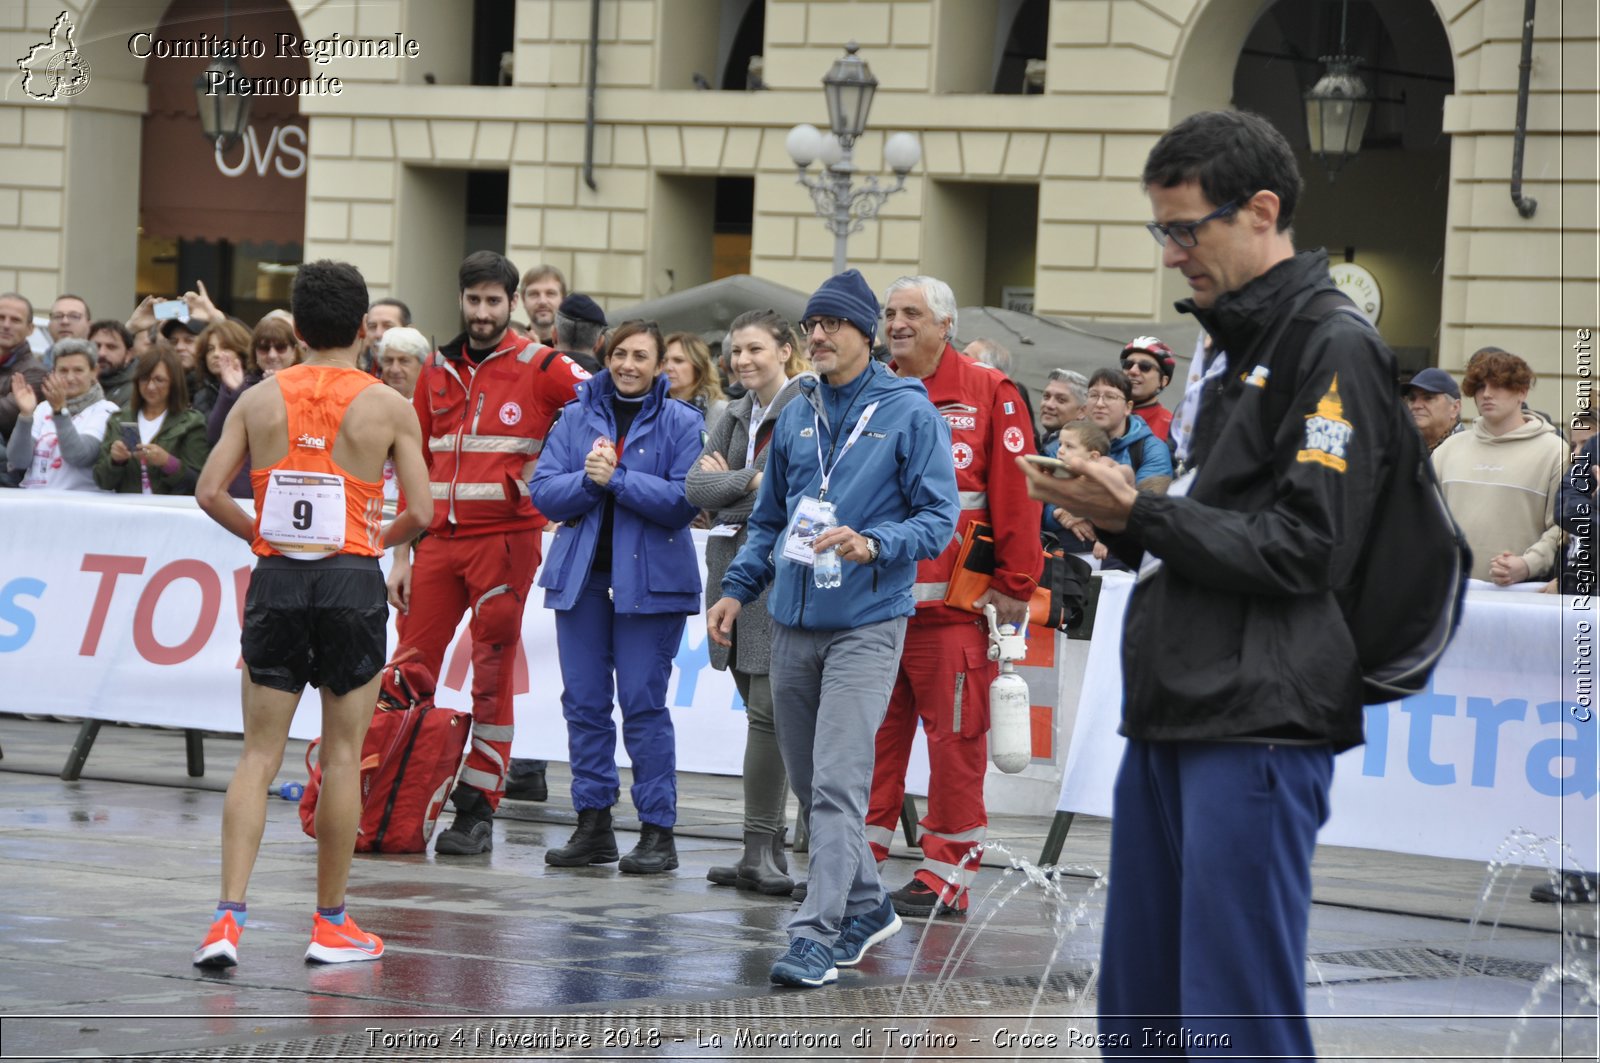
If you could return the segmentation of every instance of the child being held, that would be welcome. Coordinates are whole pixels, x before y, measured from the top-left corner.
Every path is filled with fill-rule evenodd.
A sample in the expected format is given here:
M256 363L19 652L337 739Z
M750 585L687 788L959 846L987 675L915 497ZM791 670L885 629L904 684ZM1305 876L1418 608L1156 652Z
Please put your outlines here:
M1121 464L1109 456L1111 441L1104 429L1087 419L1065 423L1059 431L1060 446L1057 456L1064 461L1074 458L1085 461L1092 461L1120 469L1128 485L1134 484L1134 471L1131 466ZM1052 514L1057 522L1085 542L1095 541L1092 553L1097 560L1104 561L1108 555L1107 547L1097 541L1092 524L1086 519L1076 517L1061 507L1054 507Z

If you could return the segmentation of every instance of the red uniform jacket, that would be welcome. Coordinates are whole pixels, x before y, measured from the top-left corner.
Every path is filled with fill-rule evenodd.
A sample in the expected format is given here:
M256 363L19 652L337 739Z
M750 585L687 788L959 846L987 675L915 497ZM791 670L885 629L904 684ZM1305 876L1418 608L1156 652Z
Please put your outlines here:
M942 605L964 531L973 520L989 523L995 530L996 564L992 587L1011 598L1030 599L1043 569L1039 534L1041 504L1028 497L1025 477L1013 461L1019 454L1034 453L1032 425L1016 386L999 371L961 353L947 344L935 372L923 380L930 399L949 425L961 512L952 541L938 557L919 562L914 592L917 602L917 620L941 623L971 622L973 614Z
M574 397L576 385L590 375L563 354L509 329L498 348L474 367L467 355L465 336L457 337L427 359L412 399L419 418L435 510L429 533L440 535L475 535L541 528L547 521L529 501L526 470L535 461L558 412ZM456 358L445 357L444 350L459 352Z

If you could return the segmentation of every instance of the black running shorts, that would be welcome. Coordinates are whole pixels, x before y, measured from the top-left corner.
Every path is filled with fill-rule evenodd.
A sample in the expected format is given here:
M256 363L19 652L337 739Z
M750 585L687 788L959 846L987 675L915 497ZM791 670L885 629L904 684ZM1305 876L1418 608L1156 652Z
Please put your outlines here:
M296 694L309 684L341 696L363 685L381 670L386 660L388 612L385 582L377 558L340 554L309 562L278 556L260 557L252 574L246 598L241 644L243 659L254 683Z

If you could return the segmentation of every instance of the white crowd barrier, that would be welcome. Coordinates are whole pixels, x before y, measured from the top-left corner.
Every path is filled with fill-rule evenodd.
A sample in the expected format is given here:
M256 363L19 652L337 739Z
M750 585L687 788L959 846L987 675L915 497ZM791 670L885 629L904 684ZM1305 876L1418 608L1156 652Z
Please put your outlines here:
M1366 743L1337 757L1330 820L1319 836L1323 843L1486 861L1493 859L1516 830L1557 838L1567 848L1562 863L1595 869L1600 781L1600 724L1595 715L1594 652L1596 615L1591 602L1581 598L1476 589L1469 591L1461 628L1424 694L1365 709ZM1122 700L1120 633L1133 582L1130 576L1106 576L1064 775L1059 810L1109 816L1124 740L1117 734ZM1148 653L1154 667L1159 648Z
M67 715L175 727L241 732L239 639L245 595L254 558L245 543L220 529L188 498L10 490L0 492L0 661L10 665L0 698L0 711ZM678 767L685 771L741 775L746 726L742 703L729 673L710 667L704 615L689 617L666 695L677 733ZM566 760L566 731L559 700L562 689L552 613L543 607L544 592L536 587L524 614L523 638L515 668L515 756ZM1024 773L1033 789L1018 794L1015 780L1004 776L989 790L994 811L1049 811L1059 786L1065 726L1055 726L1054 704L1061 700L1057 668L1026 668L1036 707L1036 742L1042 753ZM441 667L436 703L469 710L471 642L465 617ZM290 729L293 737L308 739L319 734L318 694L308 689ZM925 745L919 732L907 778L909 792L925 795L928 774ZM705 532L694 533L703 577ZM618 762L629 763L619 741Z

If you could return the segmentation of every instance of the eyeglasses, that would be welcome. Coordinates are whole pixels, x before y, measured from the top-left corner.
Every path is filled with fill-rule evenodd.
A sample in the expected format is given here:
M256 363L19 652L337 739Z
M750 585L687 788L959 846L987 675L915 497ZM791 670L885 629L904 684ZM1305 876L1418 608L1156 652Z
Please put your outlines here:
M282 351L286 352L293 349L293 345L286 343L272 343L264 342L256 345L255 349L257 352L278 351Z
M1197 244L1197 230L1210 221L1228 216L1237 210L1240 204L1236 200L1220 207L1196 221L1190 222L1174 222L1168 223L1150 222L1145 225L1147 229L1158 244L1164 248L1169 237L1177 246L1184 248L1194 248Z
M72 321L87 320L87 315L80 312L54 312L49 315L50 321Z
M819 325L826 335L836 334L843 323L845 319L829 316L822 316L803 319L800 323L803 335L809 336Z
M1134 359L1124 359L1120 364L1123 371L1137 371L1141 373L1158 372L1160 368L1157 362Z
M1087 395L1087 404L1098 404L1111 405L1121 402L1127 402L1127 397L1120 391L1089 391Z

